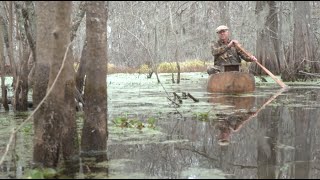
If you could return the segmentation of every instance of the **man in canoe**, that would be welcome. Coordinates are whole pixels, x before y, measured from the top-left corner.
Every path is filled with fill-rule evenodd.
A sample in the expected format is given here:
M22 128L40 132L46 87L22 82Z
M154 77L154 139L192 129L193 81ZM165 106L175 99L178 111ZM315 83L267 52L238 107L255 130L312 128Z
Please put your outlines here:
M212 54L214 57L214 66L208 66L207 71L208 75L216 73L221 72L222 68L221 66L227 64L237 64L241 63L241 59L246 60L244 61L250 62L257 61L256 57L254 56L248 56L238 48L237 49L237 45L240 46L239 42L236 40L230 40L229 37L229 29L226 25L222 25L216 28L216 32L219 38L218 42L213 42L211 46Z

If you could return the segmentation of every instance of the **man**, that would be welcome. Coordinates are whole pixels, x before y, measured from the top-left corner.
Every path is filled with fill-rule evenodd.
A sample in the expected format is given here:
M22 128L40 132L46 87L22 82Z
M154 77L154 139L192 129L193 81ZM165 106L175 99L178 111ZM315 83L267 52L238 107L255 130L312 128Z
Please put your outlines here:
M257 60L255 56L248 57L244 52L240 51L237 47L237 45L240 46L239 42L236 40L230 40L229 37L229 29L226 25L221 25L216 29L216 33L218 34L219 39L217 42L213 42L211 46L212 52L213 57L214 55L214 66L212 67L208 67L207 71L209 75L212 74L216 73L221 72L222 68L221 66L227 64L236 64L241 63L241 58L248 62L258 61Z

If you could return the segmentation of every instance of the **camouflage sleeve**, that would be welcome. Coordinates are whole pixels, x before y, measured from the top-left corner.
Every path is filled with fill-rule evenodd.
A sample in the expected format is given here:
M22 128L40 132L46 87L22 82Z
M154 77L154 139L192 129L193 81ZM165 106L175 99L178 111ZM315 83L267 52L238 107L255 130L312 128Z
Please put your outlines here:
M219 46L217 43L213 43L211 46L212 50L212 55L215 56L219 55L225 52L230 48L226 45Z
M244 60L248 62L252 62L252 61L251 57L247 55L238 48L236 48L238 55Z

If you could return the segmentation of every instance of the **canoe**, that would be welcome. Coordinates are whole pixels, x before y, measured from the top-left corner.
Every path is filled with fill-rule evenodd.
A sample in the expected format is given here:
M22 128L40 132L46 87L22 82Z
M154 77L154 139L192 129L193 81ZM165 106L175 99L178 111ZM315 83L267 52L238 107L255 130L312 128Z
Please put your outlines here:
M230 93L244 93L251 92L255 91L255 80L253 74L248 73L244 72L234 71L229 71L227 72L220 72L215 74L211 74L209 77L207 85L207 91L209 92Z

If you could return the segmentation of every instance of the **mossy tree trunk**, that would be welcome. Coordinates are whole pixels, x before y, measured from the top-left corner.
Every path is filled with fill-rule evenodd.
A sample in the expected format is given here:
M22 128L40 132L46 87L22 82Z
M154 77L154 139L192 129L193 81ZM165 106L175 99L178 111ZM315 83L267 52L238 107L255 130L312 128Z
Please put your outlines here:
M50 62L52 51L52 47L51 45L53 41L52 31L53 31L54 14L55 10L53 7L55 7L55 2L49 1L40 1L35 3L36 7L35 9L37 18L36 23L37 28L36 41L36 56L37 58L35 63L33 79L33 104L36 108L46 94L46 90L48 86L50 66ZM44 145L44 143L48 143L46 139L44 125L48 123L45 117L46 110L44 106L41 106L39 110L35 112L34 117L34 144L33 159L35 163L46 163L46 159L49 157L45 157L46 153L48 149ZM50 164L54 163L48 162Z
M107 89L106 82L107 60L107 40L106 27L107 15L104 1L100 1L96 2L92 1L93 2L87 2L86 17L87 52L87 67L84 94L84 99L86 103L84 107L85 118L82 132L81 145L81 152L82 156L91 156L95 157L97 161L102 161L106 159L106 151L108 134L107 127Z
M51 43L48 47L46 56L51 63L47 94L48 92L49 94L40 112L42 118L37 120L38 124L37 125L34 150L34 159L37 163L41 163L46 167L56 167L60 161L62 156L65 160L69 160L77 156L78 152L78 142L76 129L74 93L75 85L74 79L73 60L71 54L69 50L70 44L71 14L71 1L61 1L59 2L50 2L47 4L40 4L38 8L50 7L53 11L52 17L54 18L52 22L53 26L47 29L50 38L47 38L47 43ZM47 12L43 13L48 16ZM57 82L55 80L58 75ZM40 58L39 53L37 58Z

